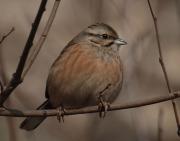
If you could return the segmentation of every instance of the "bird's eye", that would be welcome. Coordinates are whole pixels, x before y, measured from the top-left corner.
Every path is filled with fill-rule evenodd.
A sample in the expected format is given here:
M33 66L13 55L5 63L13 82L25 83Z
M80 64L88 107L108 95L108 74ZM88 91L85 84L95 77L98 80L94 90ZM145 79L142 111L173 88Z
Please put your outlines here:
M100 38L104 39L108 39L110 37L106 34L99 35L100 37Z
M102 34L103 39L107 39L108 37L108 35L106 34Z

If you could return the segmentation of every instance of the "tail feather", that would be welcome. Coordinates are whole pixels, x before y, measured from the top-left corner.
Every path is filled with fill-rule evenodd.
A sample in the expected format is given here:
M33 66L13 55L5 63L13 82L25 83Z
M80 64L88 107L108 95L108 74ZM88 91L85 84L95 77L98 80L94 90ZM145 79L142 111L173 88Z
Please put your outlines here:
M30 131L38 127L46 118L47 117L29 117L27 118L21 123L20 128L25 130ZM46 101L37 108L38 109L50 109L51 107L51 106L48 100Z

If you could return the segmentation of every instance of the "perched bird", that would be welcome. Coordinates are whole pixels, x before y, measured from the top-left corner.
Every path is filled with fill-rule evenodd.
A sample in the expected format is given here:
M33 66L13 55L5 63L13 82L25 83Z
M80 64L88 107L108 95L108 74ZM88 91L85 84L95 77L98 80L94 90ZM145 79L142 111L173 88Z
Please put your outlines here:
M120 39L114 29L108 25L103 23L98 23L89 26L72 39L63 50L53 64L49 72L46 87L46 91L45 95L47 99L38 109L50 109L60 107L67 109L73 109L80 108L88 106L99 105L100 109L100 113L104 108L104 112L107 108L106 103L112 103L117 97L121 89L123 80L123 69L122 65L118 51L121 45L127 44L124 40ZM46 117L28 117L21 123L20 128L27 130L32 130L36 128Z

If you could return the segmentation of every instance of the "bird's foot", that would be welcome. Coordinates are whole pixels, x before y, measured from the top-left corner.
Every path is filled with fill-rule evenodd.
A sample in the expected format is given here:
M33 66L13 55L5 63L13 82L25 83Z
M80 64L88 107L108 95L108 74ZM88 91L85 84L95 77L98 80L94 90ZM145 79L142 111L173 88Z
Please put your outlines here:
M57 119L60 123L61 121L64 122L64 115L66 110L65 109L63 106L61 106L57 108L58 112L57 113Z
M100 118L104 118L105 117L108 110L109 107L110 109L110 103L107 102L102 99L102 95L99 96L99 101L100 101L98 105L99 115Z

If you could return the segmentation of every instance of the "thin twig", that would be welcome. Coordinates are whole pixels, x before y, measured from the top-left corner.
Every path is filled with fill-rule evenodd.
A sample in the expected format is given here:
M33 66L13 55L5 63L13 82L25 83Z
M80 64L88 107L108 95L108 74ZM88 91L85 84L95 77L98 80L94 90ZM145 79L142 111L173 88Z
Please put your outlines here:
M157 19L153 11L152 7L150 3L150 0L147 0L149 8L150 8L150 11L153 19L155 30L157 42L159 54L159 61L161 65L162 69L164 75L168 90L169 94L172 92L172 91L169 80L166 69L163 59L162 51L159 37L159 31L157 25ZM176 104L174 100L172 100L172 103L175 116L177 126L178 130L178 134L180 137L180 124L178 115L177 108Z
M17 68L16 71L13 76L5 90L1 93L0 98L0 106L4 105L3 104L12 92L22 81L21 77L26 61L30 50L33 44L33 41L39 25L40 21L45 10L46 5L47 1L48 0L42 0L37 14L33 24L32 23L32 28L27 41L25 46Z
M15 29L13 26L10 31L1 38L0 43L1 45L5 39L12 33Z
M56 14L58 8L61 1L62 0L55 0L54 5L52 9L51 13L48 20L42 33L41 36L35 46L33 47L34 49L30 55L29 59L28 60L30 61L28 61L26 66L22 74L22 79L24 78L27 73L30 69L35 60L41 49L47 37L49 31L51 27Z
M178 92L174 92L174 94L169 96L167 95L165 96L161 96L145 100L137 101L129 103L131 102L129 102L124 104L112 105L107 109L108 111L121 110L125 109L136 108L140 107L154 104L167 101L170 100L180 98L180 91L176 91ZM20 117L26 117L33 116L31 117L42 116L58 116L56 115L60 112L56 109L48 110L34 110L22 111L14 109L12 109L2 108L4 107L0 108L0 116ZM98 107L99 106L92 106L90 107L79 109L65 110L64 115L75 115L79 114L94 113L99 112Z
M155 29L155 31L157 42L159 54L159 61L161 65L165 78L167 85L167 86L169 93L171 93L171 89L168 76L167 73L164 63L163 58L161 46L159 35L159 31L157 25L157 18L154 13L151 6L150 1L148 0L148 3L150 10L153 20Z

